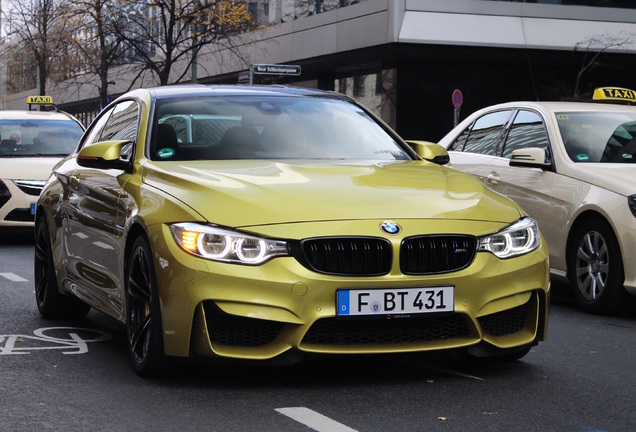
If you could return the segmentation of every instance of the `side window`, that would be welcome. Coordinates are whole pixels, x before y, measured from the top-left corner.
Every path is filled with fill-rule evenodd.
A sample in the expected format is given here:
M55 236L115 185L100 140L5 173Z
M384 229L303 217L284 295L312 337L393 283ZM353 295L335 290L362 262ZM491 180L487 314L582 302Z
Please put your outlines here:
M138 113L138 107L136 101L123 101L116 106L101 134L100 141L119 140L127 140L136 141L137 135Z
M543 120L537 113L525 110L520 110L516 116L514 121L511 126L505 144L502 156L508 158L511 156L513 150L530 147L536 147L544 149L549 156L549 144L547 135Z
M111 109L97 119L90 127L85 136L84 140L80 143L80 147L87 146L99 141L99 139L102 134L103 129L111 115L113 110Z
M490 155L497 155L497 151L504 127L510 118L513 110L499 111L487 114L479 118L475 123L469 135L464 148L464 152L469 152Z
M449 149L449 150L456 151L463 151L465 142L468 135L470 131L470 126L463 131L461 133L452 144Z

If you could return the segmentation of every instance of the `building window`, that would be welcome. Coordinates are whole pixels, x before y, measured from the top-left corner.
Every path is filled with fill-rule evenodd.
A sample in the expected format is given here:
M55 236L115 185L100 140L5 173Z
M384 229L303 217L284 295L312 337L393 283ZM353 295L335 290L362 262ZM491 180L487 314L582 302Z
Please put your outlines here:
M257 3L255 2L249 2L248 5L248 11L256 20L257 16Z
M365 96L365 81L366 75L361 75L363 76L355 76L353 80L353 93L354 97L361 97Z

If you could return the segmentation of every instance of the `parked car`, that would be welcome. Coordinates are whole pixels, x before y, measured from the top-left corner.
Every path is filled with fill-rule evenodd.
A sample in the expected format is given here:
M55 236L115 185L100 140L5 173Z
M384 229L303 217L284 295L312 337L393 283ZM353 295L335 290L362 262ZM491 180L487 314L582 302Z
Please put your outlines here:
M54 165L61 159L74 151L84 131L83 124L69 114L59 111L38 111L30 110L0 110L0 228L33 228L36 200ZM37 96L27 98L28 105L49 105L53 103L52 98L45 96Z
M139 89L123 95L104 109L84 134L76 151L58 164L40 196L36 214L35 290L38 309L44 317L84 316L92 306L126 324L129 351L134 369L143 376L162 373L173 357L190 357L290 361L305 353L336 354L398 353L448 349L464 349L468 355L506 360L519 359L546 337L550 296L547 250L535 223L513 201L491 191L471 176L421 159L404 141L362 106L338 93L285 87L187 85Z
M440 140L439 144L449 151L451 167L476 176L488 187L513 199L538 222L549 246L551 272L554 277L569 280L578 303L586 312L609 313L624 305L628 293L636 295L636 268L633 264L636 252L636 108L617 101L636 102L636 92L627 89L603 88L595 92L596 102L513 102L490 106L473 113Z

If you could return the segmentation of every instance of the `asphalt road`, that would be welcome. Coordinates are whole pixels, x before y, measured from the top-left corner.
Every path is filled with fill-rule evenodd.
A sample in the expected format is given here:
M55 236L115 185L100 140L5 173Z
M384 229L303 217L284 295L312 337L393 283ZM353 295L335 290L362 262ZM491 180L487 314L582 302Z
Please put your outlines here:
M321 357L311 358L293 366L229 365L179 363L171 375L157 379L139 378L129 366L122 326L93 310L81 321L51 321L42 319L36 309L33 290L33 236L28 232L23 235L0 233L0 431L308 431L335 432L358 431L636 431L635 398L636 310L617 316L596 316L578 312L564 286L554 288L548 340L533 349L523 360L509 364L468 364L452 353L425 355Z

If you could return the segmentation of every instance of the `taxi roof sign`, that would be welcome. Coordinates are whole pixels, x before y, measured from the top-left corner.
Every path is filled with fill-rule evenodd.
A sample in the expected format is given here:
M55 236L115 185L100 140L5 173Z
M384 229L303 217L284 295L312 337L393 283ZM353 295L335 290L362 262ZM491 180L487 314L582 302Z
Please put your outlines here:
M53 98L50 96L30 96L28 97L27 98L27 104L32 105L53 104Z
M596 88L593 94L593 100L606 101L621 101L625 102L636 103L636 91L628 89L616 87L602 87L600 88Z

